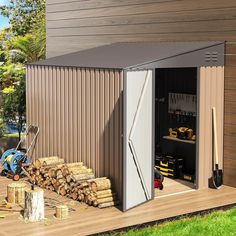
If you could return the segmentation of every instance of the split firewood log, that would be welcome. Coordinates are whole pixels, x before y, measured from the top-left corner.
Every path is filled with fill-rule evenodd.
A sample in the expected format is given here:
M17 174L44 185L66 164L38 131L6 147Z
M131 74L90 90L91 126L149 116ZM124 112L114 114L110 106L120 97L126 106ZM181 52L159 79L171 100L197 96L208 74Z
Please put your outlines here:
M70 184L70 185L73 189L78 187L80 184L79 182L75 182L71 181Z
M69 183L72 181L72 177L69 173L66 177L66 182Z
M73 200L77 200L78 198L78 192L75 191L71 193L71 196Z
M66 167L65 167L61 169L62 171L62 175L65 177L70 174L70 172L68 168Z
M97 181L104 180L108 178L106 177L98 177L100 178L95 178L87 180L87 182L91 184L93 182L96 180Z
M89 186L87 182L81 182L77 188L79 189L88 188L89 188Z
M57 160L60 158L57 156L52 156L50 157L45 157L39 158L34 161L33 166L37 168L38 169L43 166L44 161L53 160Z
M90 206L94 205L93 204L93 201L89 200L88 200L87 204Z
M46 173L44 174L43 175L44 179L45 178L49 177L49 175L50 174Z
M69 168L77 166L83 166L83 162L75 162L73 163L66 163L66 166Z
M111 197L103 198L94 200L93 203L94 206L97 206L102 203L110 202L116 200L116 199L115 195L114 198L112 195Z
M107 198L114 197L112 198L116 197L116 193L109 193L111 194L101 195L98 197L95 196L91 194L89 194L89 200L93 201L101 199L106 199Z
M56 179L64 179L62 174L60 174L58 173L56 177Z
M58 186L64 183L65 182L63 178L57 179L57 182L56 182Z
M89 169L85 166L76 166L72 167L67 167L70 172L76 172L84 170L85 170Z
M73 181L76 181L74 182L78 181L85 180L89 179L94 178L94 174L92 173L88 174L84 174L74 175L72 177Z
M52 178L56 177L56 169L54 168L50 168L48 171L48 176Z
M63 158L60 158L56 159L52 159L44 160L43 162L43 166L52 165L63 164L64 163L64 159Z
M109 194L112 194L112 190L110 189L106 189L108 190L103 190L94 192L94 195L97 197Z
M119 201L112 201L110 202L102 203L98 205L98 209L99 207L100 209L109 207L114 206L119 204Z
M58 190L60 195L65 196L66 195L66 191L64 185L60 186Z
M106 190L111 188L111 181L108 179L96 179L92 182L91 183L91 190L95 192L97 191Z
M84 194L79 194L78 196L78 200L81 201L85 200L84 199Z
M84 174L92 174L93 173L92 169L85 168L87 169L76 169L70 170L69 168L69 170L73 175Z

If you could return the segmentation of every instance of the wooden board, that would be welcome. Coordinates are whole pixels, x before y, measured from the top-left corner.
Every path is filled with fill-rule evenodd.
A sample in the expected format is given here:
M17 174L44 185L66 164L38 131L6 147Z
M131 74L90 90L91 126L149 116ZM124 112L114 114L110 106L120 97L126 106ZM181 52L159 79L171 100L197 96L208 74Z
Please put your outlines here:
M1 233L3 235L10 235L21 236L23 232L25 236L44 236L42 235L59 236L70 235L77 236L88 235L116 229L163 219L189 213L213 208L229 204L236 204L236 189L230 187L224 186L219 190L207 189L156 199L124 213L115 207L104 209L99 209L92 207L88 207L82 204L57 195L53 192L45 191L45 197L58 200L64 204L69 204L69 206L77 210L75 211L70 211L68 219L64 220L59 220L54 217L55 210L45 206L45 214L46 220L43 222L38 222L26 225L24 221L19 218L19 213L7 214L5 218L0 221ZM6 193L6 185L12 181L0 176L0 187L1 189L0 198L3 199Z
M191 140L187 140L175 138L170 136L163 136L164 139L166 139L178 142L182 142L190 144L196 144L196 142Z

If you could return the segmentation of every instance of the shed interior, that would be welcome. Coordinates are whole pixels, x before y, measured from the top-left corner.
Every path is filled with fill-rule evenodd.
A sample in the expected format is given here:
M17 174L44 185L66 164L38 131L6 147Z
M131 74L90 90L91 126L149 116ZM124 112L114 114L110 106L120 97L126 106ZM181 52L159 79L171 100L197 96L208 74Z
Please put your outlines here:
M155 173L154 178L158 179L160 173L164 178L163 185L163 189L159 188L155 188L155 197L170 195L191 190L196 188L196 156L197 110L197 68L161 68L155 70Z

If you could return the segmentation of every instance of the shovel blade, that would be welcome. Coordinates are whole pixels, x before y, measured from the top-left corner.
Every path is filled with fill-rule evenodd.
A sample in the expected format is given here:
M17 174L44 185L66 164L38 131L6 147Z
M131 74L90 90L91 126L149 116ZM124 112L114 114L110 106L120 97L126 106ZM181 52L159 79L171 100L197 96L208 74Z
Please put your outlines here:
M213 172L213 182L215 187L218 188L223 184L223 171L219 169L215 170Z

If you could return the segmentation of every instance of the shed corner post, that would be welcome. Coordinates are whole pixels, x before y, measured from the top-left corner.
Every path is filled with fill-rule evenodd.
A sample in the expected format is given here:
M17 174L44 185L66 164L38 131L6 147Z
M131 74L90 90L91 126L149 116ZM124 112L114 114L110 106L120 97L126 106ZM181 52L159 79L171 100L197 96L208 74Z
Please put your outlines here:
M126 196L125 198L126 186L126 164L124 160L127 150L126 151L127 147L126 142L127 136L125 131L126 129L126 125L125 118L127 114L127 106L126 108L127 101L127 97L125 94L125 93L127 86L127 70L123 70L123 118L122 116L123 122L122 121L123 125L122 135L123 139L123 145L122 165L122 182L123 186L122 197L122 210L125 211L126 211L127 207Z

